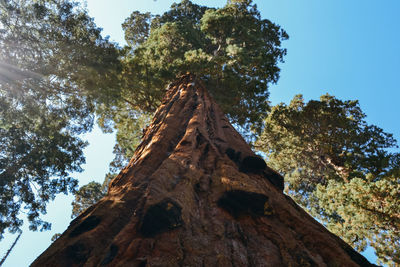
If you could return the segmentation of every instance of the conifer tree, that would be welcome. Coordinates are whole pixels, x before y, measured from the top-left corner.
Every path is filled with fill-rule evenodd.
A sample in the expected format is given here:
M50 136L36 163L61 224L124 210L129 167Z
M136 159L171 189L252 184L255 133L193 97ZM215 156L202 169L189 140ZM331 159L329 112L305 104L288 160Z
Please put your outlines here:
M70 172L82 170L80 166L84 161L82 150L86 145L77 135L92 129L95 106L99 103L109 103L118 96L118 83L116 75L120 68L118 57L119 53L115 46L102 37L99 29L83 9L75 2L63 0L17 1L5 0L0 2L0 192L0 240L6 228L13 233L18 231L23 222L20 214L22 210L26 213L31 230L50 228L50 224L41 220L39 215L46 212L46 204L58 194L76 190L77 181L70 176Z
M366 115L362 111L357 101L343 101L329 95L322 95L319 101L313 100L305 103L301 95L296 95L289 105L281 104L274 106L265 121L265 129L256 143L256 147L267 154L268 165L283 174L285 178L287 192L315 217L320 219L329 229L361 252L369 244L374 248L381 262L400 264L400 157L398 153L393 152L397 147L396 139L377 126L368 124L365 120Z

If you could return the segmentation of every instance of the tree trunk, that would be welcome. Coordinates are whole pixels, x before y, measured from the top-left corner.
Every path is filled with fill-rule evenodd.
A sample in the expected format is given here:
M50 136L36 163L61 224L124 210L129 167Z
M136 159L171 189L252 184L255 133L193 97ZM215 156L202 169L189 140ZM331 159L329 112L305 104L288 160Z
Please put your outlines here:
M300 208L291 198L283 194L283 178L268 167L262 159L255 155L242 137L235 130L199 81L192 75L185 75L169 86L167 93L152 122L145 132L143 139L130 162L111 183L108 195L73 220L67 230L41 255L36 259L32 266L251 266L373 266L367 260L339 238L332 234Z

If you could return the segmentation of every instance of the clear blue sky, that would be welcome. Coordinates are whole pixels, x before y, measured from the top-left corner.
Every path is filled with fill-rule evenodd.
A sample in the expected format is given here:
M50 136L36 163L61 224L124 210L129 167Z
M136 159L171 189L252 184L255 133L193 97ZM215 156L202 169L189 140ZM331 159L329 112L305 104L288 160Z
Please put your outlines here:
M278 83L270 88L272 104L283 102L288 103L295 94L303 94L306 100L315 99L326 92L342 99L358 99L363 110L367 115L367 121L380 127L394 135L396 139L400 140L400 113L399 109L400 93L398 79L400 75L400 32L398 28L400 24L400 0L386 0L382 1L372 0L255 0L263 18L267 18L280 25L288 32L290 39L283 44L289 51L282 65L281 78ZM27 266L50 245L50 238L55 233L65 231L70 221L72 197L59 196L49 207L46 219L53 223L52 231L43 232L30 232L25 228L24 233L13 252L3 266ZM88 0L88 9L91 16L95 17L95 23L104 29L104 35L109 35L111 40L124 44L121 22L135 10L159 13L166 11L173 1L167 0ZM102 182L112 156L115 135L104 135L97 129L85 137L91 144L85 151L87 161L84 172L76 175L82 185L92 180ZM4 253L13 240L14 236L8 235L0 244L0 253ZM215 1L193 1L198 4L221 7L227 1L217 0ZM376 261L372 252L364 254L372 261Z

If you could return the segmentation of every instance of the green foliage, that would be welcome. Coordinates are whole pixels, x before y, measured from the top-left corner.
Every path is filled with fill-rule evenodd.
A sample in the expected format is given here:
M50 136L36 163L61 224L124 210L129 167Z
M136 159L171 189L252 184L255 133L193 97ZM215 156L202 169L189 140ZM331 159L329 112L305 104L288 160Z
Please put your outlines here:
M61 235L61 233L57 233L53 235L51 239L52 243L53 242L58 239Z
M133 48L138 46L145 42L149 35L150 31L150 27L152 16L149 12L145 13L141 13L135 10L125 21L122 25L122 27L125 32L125 39L129 47Z
M287 35L280 27L265 19L261 19L259 11L250 1L230 1L224 8L216 9L197 5L185 0L178 4L173 4L170 10L161 15L154 16L148 13L142 14L136 11L123 24L128 45L125 49L124 68L122 76L125 100L131 104L130 109L134 108L149 112L153 111L157 108L164 93L164 88L179 75L192 72L205 83L209 91L234 123L243 126L253 126L260 130L262 119L268 109L268 85L278 80L280 68L276 65L282 60L287 51L281 48L281 41L287 39Z
M71 217L74 218L80 215L84 211L91 206L99 201L103 197L106 195L108 188L108 182L112 179L114 175L108 173L102 186L100 183L98 183L93 181L83 186L78 190L74 194L76 199L72 203L72 213Z
M21 212L25 213L30 223L30 230L48 229L50 224L41 220L40 215L46 213L46 204L59 193L67 193L75 190L77 183L69 174L74 171L81 171L80 165L85 161L81 150L87 145L77 135L92 129L94 106L98 103L111 103L118 95L116 75L120 68L118 49L100 36L100 31L89 16L78 4L60 0L16 1L7 0L0 2L0 158L0 239L7 228L11 232L16 232L22 224L22 219L18 216Z
M106 132L111 132L116 129L116 142L114 149L115 158L110 165L110 170L113 174L119 172L124 167L125 167L141 140L143 133L143 129L149 124L151 116L149 113L134 109L131 104L121 100L116 106L99 105L97 112L102 115L98 120L99 126Z
M368 242L375 250L381 263L392 265L400 263L400 176L395 177L389 176L374 182L367 179L355 178L348 183L329 181L326 186L318 185L315 195L319 200L319 205L325 213L332 217L333 213L341 218L331 218L320 216L320 218L325 219L327 227L333 232L343 238L357 249L363 252Z
M400 181L400 155L387 150L397 148L396 141L391 134L385 133L381 128L367 123L357 101L342 101L329 95L322 95L319 101L310 101L305 104L302 95L297 95L289 105L281 104L274 106L265 121L265 128L256 143L256 147L266 153L269 165L284 174L288 192L314 216L323 221L329 229L360 251L364 250L368 242L373 246L382 262L400 263Z

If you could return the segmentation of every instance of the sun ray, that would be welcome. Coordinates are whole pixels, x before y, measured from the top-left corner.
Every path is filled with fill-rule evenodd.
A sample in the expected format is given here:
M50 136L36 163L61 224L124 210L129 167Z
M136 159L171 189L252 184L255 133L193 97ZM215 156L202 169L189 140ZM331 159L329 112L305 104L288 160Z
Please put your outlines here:
M0 62L0 82L11 82L24 79L27 78L41 79L44 77L41 74L27 70L22 69L14 65L9 64L4 62Z

